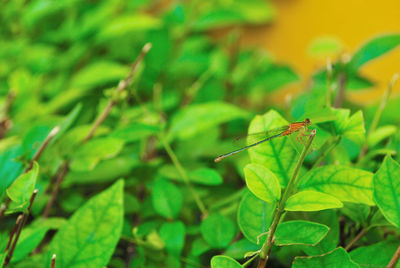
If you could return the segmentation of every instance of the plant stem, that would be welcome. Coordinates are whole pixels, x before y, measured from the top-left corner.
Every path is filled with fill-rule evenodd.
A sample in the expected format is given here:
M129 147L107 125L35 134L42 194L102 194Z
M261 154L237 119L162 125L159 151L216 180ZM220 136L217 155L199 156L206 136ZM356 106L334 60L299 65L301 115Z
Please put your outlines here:
M56 268L56 254L53 254L51 260L51 268Z
M307 142L304 146L297 164L293 174L283 194L275 211L273 221L269 230L267 239L264 243L261 249L260 254L260 258L258 268L264 268L270 254L274 240L274 235L276 231L277 227L284 212L285 205L287 200L291 195L295 185L296 179L298 175L305 158L310 148L316 133L315 128L311 133Z
M47 218L53 206L56 199L62 183L69 171L69 160L65 160L61 165L57 172L55 176L56 180L52 180L53 184L55 182L55 186L48 203L47 204L42 217ZM129 73L125 79L120 81L117 87L116 92L116 96L118 97L120 93L128 88L132 81L134 75L137 71L139 66L142 61L151 48L151 43L146 43L143 47L140 53L136 59L131 66ZM97 118L93 124L87 136L83 139L83 143L88 142L94 135L99 126L100 126L109 115L112 110L117 103L117 99L111 98L108 103L106 107L103 111Z
M42 217L44 219L48 218L48 217L53 206L58 195L58 193L65 178L69 171L69 161L65 161L60 167L57 172L55 177L57 178L51 181L55 181L55 186L53 190L50 198L44 210Z
M133 77L144 58L151 48L151 43L146 43L148 44L145 44L140 53L132 65L130 71L128 75L125 79L120 81L116 90L116 94L119 94L126 89L131 84ZM97 129L104 121L108 116L113 108L117 103L112 97L103 112L97 118L88 134L84 139L84 142L86 142L92 138L95 133Z
M256 254L253 256L248 260L244 263L243 262L242 267L247 267L253 260L259 256L259 252L258 254Z
M28 172L32 169L33 165L34 162L38 160L50 142L55 136L58 132L59 132L60 128L58 125L51 130L46 138L34 155L28 167L24 172L24 173Z
M393 256L386 268L395 268L395 267L397 264L400 258L400 244Z
M332 84L332 65L330 57L329 59L328 57L326 66L327 74L327 90L326 103L327 107L331 107L331 102Z
M389 98L393 87L397 80L398 80L399 76L398 74L394 74L392 78L388 86L388 87L383 96L379 106L374 116L369 129L368 131L367 138L366 138L359 155L357 162L361 162L360 161L365 155L368 149L368 139L371 134L375 131L378 124L381 116Z
M38 191L39 190L35 189L32 194L29 203L29 207L28 205L27 211L22 214L22 219L19 220L19 223L15 232L15 237L12 242L8 252L7 253L3 266L4 267L5 267L10 263L19 238L22 231L22 229L26 222L28 218L31 211L32 206ZM18 218L17 221L18 223Z
M321 152L317 159L314 163L312 167L313 168L315 168L319 166L319 165L330 152L341 142L342 138L342 136L337 136L333 142L331 142L330 146L325 150Z
M187 186L195 201L197 205L204 217L208 216L208 212L199 196L192 186L185 170L177 157L164 136L165 135L162 131L159 135L160 140L162 143L166 151L173 163L176 168L180 174L184 182Z
M347 80L347 77L343 70L339 75L338 80L338 90L336 98L334 105L335 108L339 108L342 106L344 99L345 88Z
M345 250L347 251L357 242L368 232L369 228L364 228L348 243L350 244L346 245Z

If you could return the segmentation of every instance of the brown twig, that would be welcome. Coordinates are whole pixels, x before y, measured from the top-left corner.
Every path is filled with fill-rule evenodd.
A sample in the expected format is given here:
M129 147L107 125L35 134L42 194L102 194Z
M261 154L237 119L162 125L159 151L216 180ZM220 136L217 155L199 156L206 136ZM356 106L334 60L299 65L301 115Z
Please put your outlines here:
M8 94L6 98L5 103L3 107L2 116L0 123L0 139L4 137L5 136L7 131L11 128L12 124L11 121L8 116L9 111L15 98L15 93L13 89L11 89Z
M357 242L367 233L368 229L369 228L364 228L348 243L350 244L346 245L345 250L347 251Z
M35 189L32 194L29 203L29 207L28 205L27 211L22 214L22 218L19 222L19 223L15 232L15 237L12 242L8 252L7 253L3 266L3 267L7 266L10 262L12 258L15 249L19 238L22 231L23 227L27 221L28 218L30 214L33 203L38 192L38 191L39 190Z
M47 204L42 217L47 219L56 199L62 183L69 171L69 160L66 160L59 169L56 174L56 180L51 180L56 183L54 189L51 194L49 201ZM142 61L151 48L151 43L146 43L142 49L139 55L136 59L131 66L130 72L125 79L120 81L117 87L116 92L117 96L123 91L127 89L131 83L134 75L138 69L139 66ZM94 135L99 126L100 126L109 115L114 106L117 104L117 100L111 98L105 109L103 111L97 118L93 124L92 127L87 135L83 140L83 144L84 143L90 140Z
M23 214L22 214L18 216L15 224L10 234L9 239L9 240L5 249L5 252L7 252L7 251L10 247L13 240L15 234L21 221L23 218Z
M43 218L44 219L49 218L48 217L56 199L58 195L58 193L61 187L61 185L69 171L69 161L67 161L60 167L59 171L56 174L56 179L51 181L55 181L55 186L53 190L50 198L45 208L42 216Z
M145 56L149 51L151 48L151 43L146 43L148 44L145 44L136 60L135 61L132 65L129 73L126 79L120 81L116 90L117 95L118 94L125 90L130 84L132 82L133 76L136 72L140 64L143 60ZM84 138L84 142L86 142L92 138L94 134L97 129L109 115L113 107L117 104L116 100L115 100L111 98L108 104L104 110L96 120L93 125L87 136Z
M51 260L51 268L55 268L56 266L56 254L53 254Z
M395 268L395 267L397 264L400 258L400 244L393 256L386 268Z
M58 125L51 130L46 138L34 155L28 167L24 172L25 173L29 172L32 168L33 167L33 163L38 160L50 142L55 136L58 132L59 132L60 128Z

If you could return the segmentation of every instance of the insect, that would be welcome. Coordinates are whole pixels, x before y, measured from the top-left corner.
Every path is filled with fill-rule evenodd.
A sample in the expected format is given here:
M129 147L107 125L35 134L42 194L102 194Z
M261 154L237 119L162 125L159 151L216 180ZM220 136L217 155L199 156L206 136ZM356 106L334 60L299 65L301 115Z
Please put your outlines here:
M308 129L307 127L312 124L309 118L306 118L304 121L291 123L288 125L267 131L263 132L262 133L265 138L259 141L239 149L222 155L214 159L215 162L218 162L225 158L243 151L275 138L286 136L292 134L292 133L300 131L296 139L299 141L305 136L308 136L304 133L309 130ZM254 133L257 134L261 134L259 133Z

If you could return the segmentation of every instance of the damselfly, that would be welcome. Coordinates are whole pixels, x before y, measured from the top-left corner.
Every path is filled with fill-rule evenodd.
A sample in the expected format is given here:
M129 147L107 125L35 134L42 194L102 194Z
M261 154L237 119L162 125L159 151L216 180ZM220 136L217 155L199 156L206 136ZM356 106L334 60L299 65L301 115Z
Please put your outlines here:
M263 132L264 138L261 140L249 145L242 148L222 155L218 157L213 161L218 162L225 158L243 151L275 138L286 136L292 134L292 133L300 131L300 132L297 137L297 140L301 139L305 136L306 136L305 132L308 130L307 126L311 125L311 123L310 119L306 118L304 121L291 123L288 125L284 126L271 130ZM260 133L255 133L258 134ZM252 135L254 134L249 134Z

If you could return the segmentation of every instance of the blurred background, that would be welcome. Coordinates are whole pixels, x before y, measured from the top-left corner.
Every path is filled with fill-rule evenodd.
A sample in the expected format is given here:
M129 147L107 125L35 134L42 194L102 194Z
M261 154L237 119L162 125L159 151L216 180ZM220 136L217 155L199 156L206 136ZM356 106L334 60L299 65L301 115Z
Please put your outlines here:
M366 144L365 133L393 74L400 71L400 50L396 49L400 43L400 0L341 0L331 1L309 0L194 0L187 1L124 0L15 0L0 2L0 177L1 199L5 200L5 191L18 176L54 126L62 125L63 129L40 158L40 174L36 184L39 193L32 208L33 220L40 218L52 192L55 174L63 162L72 163L50 215L67 219L91 197L101 192L118 179L125 178L125 201L123 230L109 267L178 267L182 263L188 263L187 267L208 267L211 256L222 253L243 260L244 252L258 249L255 234L249 242L244 238L237 223L238 206L246 187L243 177L243 167L250 161L246 152L216 164L213 160L219 155L233 150L235 137L245 134L252 119L273 109L282 116L280 122L292 122L309 117L313 123L320 123L314 143L317 149L332 143L336 148L323 159L330 163L349 165L356 161L362 146ZM376 170L381 162L368 160L400 150L397 126L400 122L399 105L399 84L395 86L378 124L384 126L369 144L372 153L365 162L365 169ZM131 86L120 95L115 94L115 86L129 74L130 66L147 42L153 45L135 74ZM223 215L224 226L230 227L223 243L215 243L214 226L201 228L205 218L213 213ZM112 99L116 104L89 144L81 143L94 121ZM42 253L28 255L42 242L44 253L52 243L51 235L31 246L16 262L43 264ZM161 226L167 226L174 220L183 228L179 244L168 248L169 232L160 231ZM283 252L276 267L289 266L295 254ZM315 150L304 162L310 167L319 153ZM10 231L15 221L10 217L3 222Z

